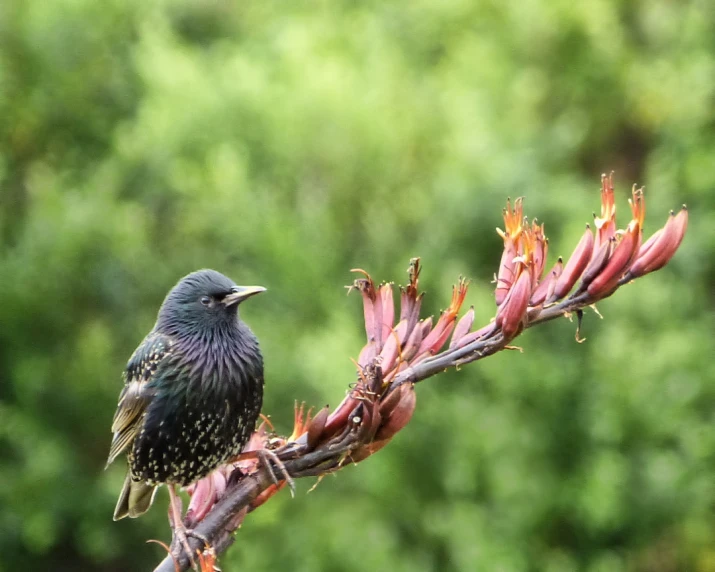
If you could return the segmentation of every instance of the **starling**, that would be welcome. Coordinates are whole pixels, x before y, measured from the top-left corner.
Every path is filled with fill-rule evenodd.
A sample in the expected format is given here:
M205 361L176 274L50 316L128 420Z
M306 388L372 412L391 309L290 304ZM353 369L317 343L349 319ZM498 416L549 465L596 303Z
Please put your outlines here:
M263 362L257 339L245 323L239 319L237 309L240 302L266 289L259 286L239 286L222 274L213 270L200 270L185 277L170 291L160 308L155 326L132 355L124 373L124 384L112 425L114 435L107 464L126 451L128 462L128 472L114 514L114 520L142 515L151 506L158 484L168 484L175 528L181 526L175 486L186 486L200 479L240 452L252 433L262 405L263 389Z

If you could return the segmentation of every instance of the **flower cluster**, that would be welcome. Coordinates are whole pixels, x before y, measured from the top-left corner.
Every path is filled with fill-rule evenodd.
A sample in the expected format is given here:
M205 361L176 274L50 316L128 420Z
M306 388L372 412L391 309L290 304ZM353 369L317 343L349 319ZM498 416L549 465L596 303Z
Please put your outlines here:
M548 245L543 225L529 224L523 213L521 198L517 199L512 207L509 200L504 211L505 230L496 229L505 242L498 274L495 295L497 306L496 325L508 339L516 336L529 320L534 319L544 307L581 296L589 304L610 296L620 286L633 279L662 268L672 257L682 241L687 227L688 213L685 206L676 214L672 212L665 226L642 244L642 231L645 214L645 199L643 189L634 187L629 201L632 217L624 229L617 230L613 177L603 175L601 182L601 214L594 219L595 233L587 226L583 235L566 264L559 258L550 271L543 277Z

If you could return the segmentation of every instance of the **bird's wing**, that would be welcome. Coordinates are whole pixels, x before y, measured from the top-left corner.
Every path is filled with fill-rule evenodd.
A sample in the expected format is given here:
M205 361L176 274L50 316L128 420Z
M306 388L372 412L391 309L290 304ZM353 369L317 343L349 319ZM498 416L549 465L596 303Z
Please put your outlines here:
M132 442L140 429L146 409L154 394L154 390L149 384L161 363L171 355L172 344L170 339L162 334L151 333L140 345L129 360L125 373L125 385L120 395L118 407L113 420L112 429L114 435L108 458L107 465L111 464L117 456L125 450Z

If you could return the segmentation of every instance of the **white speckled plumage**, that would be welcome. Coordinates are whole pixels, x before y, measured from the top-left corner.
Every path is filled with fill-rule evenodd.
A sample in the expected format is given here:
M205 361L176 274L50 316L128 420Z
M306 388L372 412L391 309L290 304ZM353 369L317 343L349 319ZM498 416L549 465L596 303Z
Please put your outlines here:
M142 514L151 505L152 488L161 483L185 486L201 478L240 452L253 430L262 405L263 387L263 363L257 340L248 327L238 317L235 304L221 301L241 290L231 280L214 271L200 271L183 278L164 300L155 326L129 360L124 376L125 383L112 427L114 434L108 464L126 450L129 467L129 475L115 512L115 519Z

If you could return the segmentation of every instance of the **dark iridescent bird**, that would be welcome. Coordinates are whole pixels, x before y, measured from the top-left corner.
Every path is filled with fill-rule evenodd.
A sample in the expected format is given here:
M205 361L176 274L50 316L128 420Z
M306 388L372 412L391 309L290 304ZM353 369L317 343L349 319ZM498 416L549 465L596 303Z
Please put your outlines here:
M114 513L114 519L140 516L151 506L157 485L168 484L174 523L180 523L175 486L186 486L205 476L221 464L238 454L252 433L262 405L263 389L263 362L257 339L238 315L238 305L244 300L265 290L258 286L239 286L225 276L213 270L200 270L185 277L169 292L159 311L156 324L130 358L124 374L124 385L111 429L114 434L107 465L126 450L128 462L128 473Z

